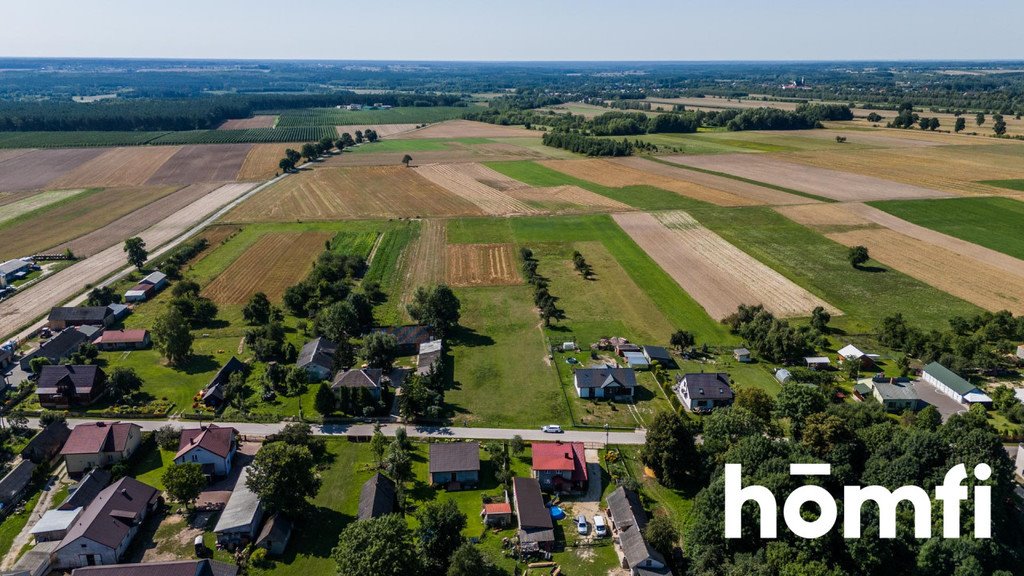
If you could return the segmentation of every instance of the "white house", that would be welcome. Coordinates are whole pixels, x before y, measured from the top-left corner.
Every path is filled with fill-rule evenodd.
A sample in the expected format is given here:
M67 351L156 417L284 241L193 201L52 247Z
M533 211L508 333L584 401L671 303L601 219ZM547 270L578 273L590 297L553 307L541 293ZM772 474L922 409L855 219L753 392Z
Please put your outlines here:
M314 381L321 381L330 379L333 374L334 366L334 357L338 348L337 344L324 338L317 338L304 344L297 359L296 366L303 368Z
M922 374L922 379L944 394L963 404L969 404L978 403L987 406L991 405L992 399L978 388L937 362L933 362L924 367Z
M861 368L870 370L877 367L876 361L880 356L877 354L870 354L862 351L852 344L849 344L838 350L837 355L840 363L858 360L861 362Z
M30 271L32 265L32 261L26 261L17 259L13 259L0 263L0 288L7 287L15 281L27 275Z
M179 442L179 449L174 459L175 464L194 463L199 464L207 476L227 476L231 472L233 459L237 450L236 429L229 427L220 427L212 424L207 427L182 430Z

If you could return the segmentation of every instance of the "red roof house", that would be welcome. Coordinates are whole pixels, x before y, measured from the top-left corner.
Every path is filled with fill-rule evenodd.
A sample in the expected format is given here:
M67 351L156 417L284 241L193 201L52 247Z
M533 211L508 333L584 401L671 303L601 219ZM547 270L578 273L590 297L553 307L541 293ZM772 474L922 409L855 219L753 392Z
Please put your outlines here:
M107 467L130 457L140 445L142 435L140 426L132 423L121 423L96 422L75 426L60 453L65 459L69 475L76 477L93 468Z
M147 348L150 344L151 340L148 331L143 329L123 330L106 330L92 343L100 350L108 351L142 349Z
M201 465L205 474L212 476L226 476L230 474L232 468L233 458L237 449L237 444L235 440L236 430L230 427L222 427L212 424L205 427L181 430L179 449L174 458L175 464L194 463Z
M532 468L534 476L545 490L564 491L582 491L587 489L588 475L584 444L580 442L532 443Z

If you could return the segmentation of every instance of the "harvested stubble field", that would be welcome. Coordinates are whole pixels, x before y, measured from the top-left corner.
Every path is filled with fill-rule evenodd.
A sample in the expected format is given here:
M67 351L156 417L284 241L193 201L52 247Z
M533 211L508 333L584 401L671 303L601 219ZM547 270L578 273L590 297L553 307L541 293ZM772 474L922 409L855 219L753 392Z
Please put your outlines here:
M540 164L573 177L608 187L620 188L628 186L645 185L664 189L689 198L722 206L745 206L761 204L762 202L718 189L660 174L662 165L644 160L639 161L643 169L609 160L590 159L586 160L553 160L540 162Z
M522 280L519 274L513 244L448 244L447 249L447 281L451 286L462 287L500 286L521 284Z
M260 128L273 128L277 119L277 115L255 115L251 118L239 119L231 119L226 121L217 128L220 130L234 130Z
M503 175L478 164L431 164L415 168L416 173L425 179L479 207L485 213L491 215L512 215L537 214L542 212L502 191L516 185L515 181ZM494 183L503 188L493 187L486 182Z
M176 187L130 187L126 188L111 188L81 194L67 202L39 211L30 217L0 228L0 259L13 258L39 253L73 239L89 233L156 201L174 192Z
M888 229L856 230L827 234L828 238L848 246L866 246L872 258L948 293L991 311L1008 310L1018 315L1024 313L1024 277L1012 274L980 261Z
M360 130L365 132L367 129L374 130L380 138L392 137L402 135L417 129L418 124L412 124L406 123L404 124L373 124L357 126L347 125L336 126L338 136L346 132L353 136L355 131Z
M841 312L740 250L701 225L684 211L663 212L656 217L646 213L617 214L612 216L637 244L714 318L720 319L734 312L740 304L762 304L776 315L783 317L808 316L815 306L822 306L834 315Z
M613 160L615 163L635 169L645 173L687 182L740 197L750 204L778 205L799 204L817 201L811 198L805 197L742 181L670 165L635 157L628 157ZM736 205L711 202L721 205Z
M268 233L261 237L207 286L202 293L219 304L244 305L255 292L264 292L272 302L280 302L286 289L302 280L310 270L316 257L323 249L324 243L332 238L333 234L326 232L304 232L300 233Z
M84 189L49 191L28 195L10 195L11 202L2 202L7 196L0 196L0 206L3 206L3 210L0 214L0 224L16 219L31 212L71 198L84 191Z
M55 187L49 184L74 170L83 164L100 156L110 149L101 148L84 149L59 149L35 150L12 156L0 161L0 191L34 190ZM75 188L79 186L71 186L67 188Z
M383 218L402 218L428 216L483 215L482 211L472 203L419 176L416 171L400 166L388 166L349 168L333 168L319 167L290 176L257 194L228 213L223 219L236 222L257 222Z
M670 110L673 105L683 105L688 110L710 110L733 109L745 109L767 107L785 110L795 110L798 104L794 102L766 101L743 99L730 99L713 96L708 96L701 98L692 97L670 98L660 98L656 97L647 99L653 106L660 104L666 105L666 110Z
M820 154L811 152L781 155L769 154L730 154L699 156L671 156L664 158L670 162L733 175L778 186L782 186L807 193L840 201L857 201L949 197L949 193L919 186L901 183L871 176L842 171L840 166L816 167L789 161L799 154ZM834 152L826 153L832 155L855 154L861 151L851 151L843 153ZM887 156L899 158L890 151L881 151Z
M101 155L83 164L64 176L53 181L51 187L71 188L76 187L89 187L140 186L147 182L180 148L175 146L153 146L109 149Z
M284 144L255 144L251 146L237 174L234 178L240 181L251 181L268 180L280 172L279 163L284 156L287 149L301 150L302 143L286 143Z
M402 139L447 138L499 138L533 136L539 139L540 133L527 130L523 127L505 126L466 120L451 120L441 123L433 124L405 135Z
M544 150L527 148L513 144L493 142L469 143L452 140L446 144L446 150L377 152L373 152L371 147L364 152L336 155L326 160L323 165L332 166L356 166L399 165L404 155L408 152L413 158L412 166L439 163L457 163L545 159L562 155L557 149ZM388 140L393 144L400 141Z
M860 150L845 152L810 152L784 155L785 161L799 164L801 170L807 170L807 166L824 168L901 182L959 194L999 194L1014 195L1011 191L983 184L982 180L1000 180L1024 178L1024 142L1007 142L996 144L945 146L902 150L897 154L884 150ZM851 200L863 201L877 198L858 197ZM893 197L876 199L901 199Z
M801 131L800 135L807 138L824 140L834 142L836 137L844 137L843 149L848 149L853 145L863 145L880 148L919 148L964 143L963 137L931 132L924 132L917 130L885 130L841 129L831 128ZM846 123L837 122L832 124L838 127L846 127Z
M440 284L446 280L446 258L447 230L445 221L432 219L423 221L416 239L410 243L400 256L398 266L401 271L400 308L403 314L412 297L416 287Z
M251 148L252 144L226 144L222 145L192 145L184 146L168 160L148 179L147 184L155 185L170 184L191 184L199 182L231 181L235 180Z
M202 183L188 186L141 206L136 210L117 219L104 226L56 246L51 251L60 252L70 248L77 256L91 256L113 245L121 243L126 239L139 233L167 217L185 208L219 188L220 184L214 183Z
M532 187L515 189L508 191L509 195L528 204L553 212L563 214L594 212L606 212L631 211L633 208L621 202L573 185L563 185L561 186L536 188Z

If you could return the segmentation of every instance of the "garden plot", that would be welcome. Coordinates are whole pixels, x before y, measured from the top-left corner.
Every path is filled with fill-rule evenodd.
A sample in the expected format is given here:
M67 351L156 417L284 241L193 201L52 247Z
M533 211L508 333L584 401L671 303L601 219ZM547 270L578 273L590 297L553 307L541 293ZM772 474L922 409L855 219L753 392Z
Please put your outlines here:
M522 283L517 264L513 244L449 244L447 248L447 275L449 284L458 287L468 287L516 285Z
M334 234L327 232L304 232L300 233L269 233L261 237L207 286L203 289L203 295L220 304L244 305L256 291L265 293L272 302L280 302L285 290L301 281L310 270L315 259Z

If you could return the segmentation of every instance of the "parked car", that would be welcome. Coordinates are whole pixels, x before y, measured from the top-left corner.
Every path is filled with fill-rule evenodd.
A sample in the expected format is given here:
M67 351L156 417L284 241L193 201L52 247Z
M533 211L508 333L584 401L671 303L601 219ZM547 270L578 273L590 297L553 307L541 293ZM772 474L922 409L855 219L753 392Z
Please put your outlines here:
M581 514L576 517L577 533L581 535L586 535L588 532L588 524L585 515Z
M541 430L546 433L562 433L563 431L560 425L546 425L541 428Z
M596 536L600 537L604 537L608 535L607 525L603 516L599 515L595 515L593 519L595 530Z

